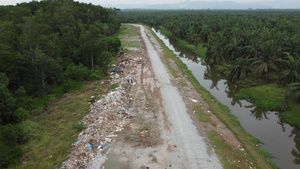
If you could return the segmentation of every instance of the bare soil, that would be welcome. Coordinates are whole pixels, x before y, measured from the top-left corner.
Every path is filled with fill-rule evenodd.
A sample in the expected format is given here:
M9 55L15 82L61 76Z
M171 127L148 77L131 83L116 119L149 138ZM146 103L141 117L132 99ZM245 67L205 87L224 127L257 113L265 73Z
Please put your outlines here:
M233 134L210 110L208 105L181 72L172 59L166 60L163 56L164 52L150 31L139 25L134 25L139 32L141 36L136 40L142 43L143 48L131 50L130 54L125 54L119 57L120 62L125 59L135 60L137 62L131 67L126 67L128 71L124 71L121 77L126 77L129 73L135 80L137 84L125 83L123 86L128 96L133 118L130 122L118 136L116 141L104 153L100 153L96 158L89 166L89 168L124 169L138 168L143 169L150 168L154 169L163 168L222 168L221 164L216 156L207 136L207 132L211 130L215 131L220 134L227 143L237 148L240 144ZM202 111L207 114L215 125L199 121L194 113L193 108L194 103L202 106ZM165 67L160 70L154 70L160 63L153 64L152 56L153 52L157 53L159 58ZM166 67L167 60L171 64L173 69L177 71L178 76L175 80ZM165 70L169 78L161 77ZM151 45L155 51L149 51L149 45ZM199 148L202 152L196 152ZM146 36L142 37L143 31ZM186 119L189 124L184 123ZM174 98L178 94L179 98ZM190 136L185 134L190 132ZM176 112L179 113L177 118Z

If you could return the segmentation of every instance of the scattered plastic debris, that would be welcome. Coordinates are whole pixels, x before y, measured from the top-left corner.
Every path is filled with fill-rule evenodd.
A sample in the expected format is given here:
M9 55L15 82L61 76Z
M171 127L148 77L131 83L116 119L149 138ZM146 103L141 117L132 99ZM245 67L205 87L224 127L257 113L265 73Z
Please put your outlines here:
M92 147L88 142L87 145L89 148L89 150L92 150Z
M72 146L72 150L69 159L61 164L61 168L65 169L78 168L88 168L88 164L94 160L98 153L104 153L107 148L116 140L118 133L124 130L124 127L128 125L130 121L138 111L130 107L132 100L128 95L122 86L135 85L136 81L134 75L134 67L137 67L137 62L141 62L141 58L130 59L132 57L125 54L121 59L119 65L112 65L113 67L110 72L110 78L109 83L112 84L118 83L120 87L110 90L106 95L93 96L87 101L91 104L90 109L90 114L84 117L82 121L86 126L79 135L77 140ZM143 130L140 136L147 136L151 132L147 130Z
M191 101L195 103L198 103L198 101L192 98L190 98Z

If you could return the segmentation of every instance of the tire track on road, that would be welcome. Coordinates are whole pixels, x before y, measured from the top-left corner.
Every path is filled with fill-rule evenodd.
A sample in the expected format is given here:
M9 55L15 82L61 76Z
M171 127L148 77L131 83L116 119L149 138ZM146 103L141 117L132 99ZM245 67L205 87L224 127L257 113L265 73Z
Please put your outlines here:
M162 62L159 55L157 51L151 42L151 39L147 35L149 34L145 28L141 25L139 25L141 31L141 35L145 44L154 72L155 76L160 84L160 90L163 100L164 109L168 115L169 119L168 119L171 124L171 128L173 140L176 144L182 153L184 161L185 161L183 165L190 169L197 169L201 168L206 169L221 169L222 167L220 163L218 158L214 156L210 156L207 152L207 146L205 142L203 137L201 137L193 123L189 115L186 110L186 106L181 96L178 91L177 87L173 86L170 80L170 77L166 68ZM176 159L171 159L174 160L173 164L177 164Z

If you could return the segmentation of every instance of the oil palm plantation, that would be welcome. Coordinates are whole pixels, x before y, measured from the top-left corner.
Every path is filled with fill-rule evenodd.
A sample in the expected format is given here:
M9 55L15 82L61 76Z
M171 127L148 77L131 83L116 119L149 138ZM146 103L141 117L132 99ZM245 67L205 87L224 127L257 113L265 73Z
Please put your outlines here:
M260 39L258 37L254 37L250 40L250 44L243 47L242 50L243 57L246 58L250 59L251 58L255 58L259 56L260 54L259 48L259 44L261 44Z
M269 72L272 71L277 71L279 68L280 63L281 65L282 60L279 56L281 55L281 49L272 41L267 41L260 46L260 52L258 56L254 58L252 58L249 60L253 63L251 65L253 66L255 71L260 74L263 75L268 76Z
M300 58L296 59L288 53L286 53L288 59L283 61L283 66L284 64L283 70L281 74L280 79L282 82L282 83L287 85L291 83L296 82L300 80Z
M288 89L289 87L288 92L288 98L295 99L293 100L300 101L300 82L297 82L289 84Z
M240 42L241 41L236 39L238 38L235 37L233 38L232 38L226 47L224 53L225 58L232 60L234 60L241 56L242 52L242 48L239 46Z
M208 64L214 64L222 62L224 62L224 47L227 41L228 40L224 38L223 35L219 35L219 36L214 38L209 44L208 46L208 50L206 56L207 56L206 59Z
M235 63L235 65L234 65L230 68L230 72L228 76L228 79L232 82L233 82L239 79L245 79L249 72L250 74L251 70L251 68L250 70L248 59L240 58L238 58Z

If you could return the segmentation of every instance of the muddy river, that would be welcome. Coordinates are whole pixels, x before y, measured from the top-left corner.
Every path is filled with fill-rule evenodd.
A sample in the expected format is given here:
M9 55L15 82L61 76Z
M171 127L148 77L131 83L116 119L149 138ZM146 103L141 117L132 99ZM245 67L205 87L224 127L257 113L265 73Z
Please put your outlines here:
M253 103L243 100L238 100L235 96L240 90L239 86L233 84L226 80L226 78L215 69L206 64L204 60L198 57L196 53L181 47L175 42L177 41L167 38L158 31L152 29L156 34L165 44L172 51L186 64L201 85L205 88L220 101L220 102L229 107L231 111L239 120L243 128L249 133L263 142L260 146L267 151L272 154L273 158L271 159L282 169L300 169L300 133L299 129L289 125L281 118L279 112L275 112L265 111L257 107Z

